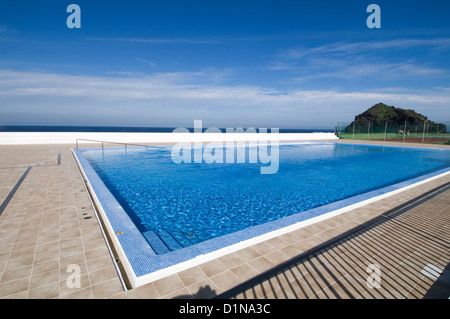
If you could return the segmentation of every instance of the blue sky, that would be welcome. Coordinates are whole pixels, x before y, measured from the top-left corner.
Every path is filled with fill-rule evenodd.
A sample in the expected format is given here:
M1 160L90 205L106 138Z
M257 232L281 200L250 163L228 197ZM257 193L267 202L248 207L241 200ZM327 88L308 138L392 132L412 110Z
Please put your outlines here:
M415 110L436 121L450 121L450 9L449 1L365 1L361 0L331 1L255 1L251 0L205 1L82 1L27 1L1 1L0 11L0 125L98 125L191 127L194 120L201 119L205 127L332 128L336 122L352 121L356 115L378 102ZM381 29L369 29L366 25L367 5L377 3L381 9ZM68 29L66 7L73 2L81 7L81 29Z

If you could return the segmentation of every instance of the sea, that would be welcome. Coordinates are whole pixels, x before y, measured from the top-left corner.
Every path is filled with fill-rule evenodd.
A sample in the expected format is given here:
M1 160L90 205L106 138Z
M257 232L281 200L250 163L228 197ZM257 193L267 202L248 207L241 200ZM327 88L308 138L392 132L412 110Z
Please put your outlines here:
M172 132L177 128L173 127L130 127L108 126L31 126L13 125L1 126L0 124L0 132L131 132L135 133L154 132L159 133L168 132ZM334 132L334 129L291 129L287 128L281 129L280 127L279 132L282 133L323 133ZM194 128L187 128L190 132L194 132ZM219 128L224 133L226 132L226 128ZM203 133L207 128L202 128ZM269 128L266 132L270 132Z

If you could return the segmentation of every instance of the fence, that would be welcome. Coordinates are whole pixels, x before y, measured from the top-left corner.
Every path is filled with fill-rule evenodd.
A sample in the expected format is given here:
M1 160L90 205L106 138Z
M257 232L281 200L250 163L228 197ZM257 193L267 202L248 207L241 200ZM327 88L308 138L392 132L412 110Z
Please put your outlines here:
M335 130L335 134L342 139L365 140L397 141L404 142L426 143L441 144L445 144L450 145L450 122L435 123L430 121L425 121L421 123L416 122L412 123L406 121L402 123L386 121L383 123L374 123L368 122L364 123L360 123L353 121L355 122L342 122L336 123Z

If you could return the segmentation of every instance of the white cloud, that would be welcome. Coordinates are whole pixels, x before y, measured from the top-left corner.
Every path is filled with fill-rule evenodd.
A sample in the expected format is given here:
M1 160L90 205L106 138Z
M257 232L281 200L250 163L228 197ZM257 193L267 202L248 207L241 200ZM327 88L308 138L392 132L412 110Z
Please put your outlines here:
M135 58L136 61L144 63L152 67L156 66L156 63L155 63L151 61L139 58Z
M440 78L448 75L446 70L437 68L427 65L419 65L413 61L406 61L402 63L390 63L386 61L373 61L372 63L364 62L359 62L340 60L313 59L312 65L300 67L299 73L304 75L292 78L294 81L302 83L314 79L326 78L341 79L368 79L375 78L381 81L403 80L408 77L414 77Z
M349 43L347 42L337 42L311 48L291 48L279 54L282 57L286 59L299 59L303 57L329 54L338 55L343 55L345 56L375 51L379 53L379 50L409 50L413 48L424 47L431 47L437 49L445 49L450 47L450 38L439 38L437 39L399 39L384 41L370 41Z
M440 38L436 39L399 39L386 41L348 42L339 42L327 44L310 48L300 47L288 49L277 54L274 60L266 69L274 71L288 71L292 73L294 82L301 83L315 79L347 79L365 81L375 78L381 82L398 80L407 81L418 79L443 79L448 77L449 71L447 67L435 61L436 56L444 54L450 47L450 38ZM433 53L435 58L424 61L423 57ZM423 48L422 55L415 53L411 55L410 53Z
M37 119L55 124L179 126L193 125L193 119L202 119L207 126L231 127L242 126L275 127L333 127L334 123L341 121L351 121L356 114L379 102L406 108L412 108L434 120L450 120L450 91L448 87L418 91L402 88L365 91L309 90L299 88L287 91L281 91L270 87L231 85L211 82L216 76L212 70L192 73L156 73L149 76L138 75L120 76L76 76L52 73L0 70L0 124L24 124Z

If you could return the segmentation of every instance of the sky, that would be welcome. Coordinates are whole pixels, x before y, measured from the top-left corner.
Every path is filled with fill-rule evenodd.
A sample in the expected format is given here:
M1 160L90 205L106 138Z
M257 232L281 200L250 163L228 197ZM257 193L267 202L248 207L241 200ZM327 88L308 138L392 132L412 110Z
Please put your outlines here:
M351 122L357 114L380 102L402 108L413 109L434 121L450 121L450 2L446 0L410 1L389 0L302 1L230 0L189 1L157 0L142 1L42 0L38 1L9 0L0 2L0 125L44 125L193 127L194 120L202 120L203 127L310 128L333 128L337 122ZM71 3L80 6L80 28L68 28L67 18L72 14L66 10ZM380 7L380 28L369 28L366 22L371 13L366 10L371 3Z

